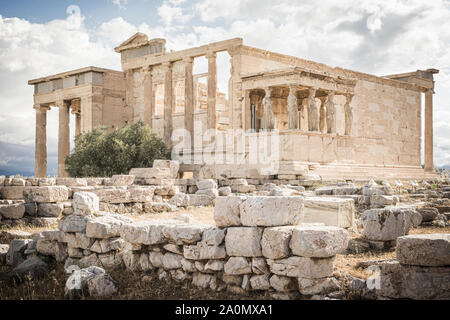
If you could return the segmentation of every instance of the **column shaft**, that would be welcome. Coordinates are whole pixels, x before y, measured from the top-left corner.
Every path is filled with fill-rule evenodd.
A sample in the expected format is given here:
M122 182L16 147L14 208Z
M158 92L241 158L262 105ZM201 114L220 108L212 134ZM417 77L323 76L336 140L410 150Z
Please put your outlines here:
M70 154L70 135L69 122L70 120L69 105L62 101L58 101L57 105L59 109L59 119L58 150L58 177L64 177L68 176L68 175L65 169L65 161L66 157Z
M172 120L173 100L172 77L172 67L170 63L165 65L166 71L165 69L164 96L164 141L170 149L171 147L171 138L173 127Z
M216 105L217 83L217 73L216 54L212 53L205 56L208 60L208 76L207 99L207 117L208 129L216 129Z
M47 113L47 109L37 105L35 106L36 114L36 123L35 146L35 177L46 177L47 159L46 131Z
M145 71L144 82L144 123L152 127L153 109L154 109L153 102L153 83L152 78L151 67L147 67Z
M425 171L434 171L433 156L433 90L428 90L425 94L425 137L424 141L425 145L424 166Z
M185 90L184 121L184 127L186 131L185 142L185 147L193 151L194 127L194 91L193 68L193 58L189 58L184 60L185 66Z
M80 134L81 132L81 115L77 113L76 115L75 113L75 134L76 136Z

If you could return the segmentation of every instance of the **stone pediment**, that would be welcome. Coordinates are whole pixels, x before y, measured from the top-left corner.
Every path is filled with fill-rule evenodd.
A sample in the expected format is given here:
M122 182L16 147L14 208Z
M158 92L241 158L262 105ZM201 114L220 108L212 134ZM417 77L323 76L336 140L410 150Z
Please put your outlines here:
M142 46L148 44L148 36L145 34L138 32L127 40L117 47L116 46L115 51L120 53L120 52L125 50Z

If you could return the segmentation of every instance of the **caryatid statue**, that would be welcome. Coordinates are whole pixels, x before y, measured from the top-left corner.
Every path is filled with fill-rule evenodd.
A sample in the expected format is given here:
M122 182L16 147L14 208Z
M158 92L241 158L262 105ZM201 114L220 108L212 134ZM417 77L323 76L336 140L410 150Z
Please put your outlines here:
M311 131L318 131L318 112L315 99L316 89L314 88L310 88L309 90L308 103L308 130Z
M267 130L273 130L274 128L274 114L272 104L271 93L269 88L265 88L265 95L263 100L264 118L264 129Z
M295 95L295 86L289 86L289 94L287 100L288 121L288 129L298 129L298 124L299 120L298 113L298 105L297 98Z
M328 95L326 103L326 111L327 133L336 133L336 110L334 102L334 98L335 92L331 91Z
M321 103L319 111L319 129L321 133L326 133L326 98L321 97L320 99Z
M350 135L351 133L353 117L353 111L351 105L350 106L353 97L354 96L350 94L346 94L346 102L344 107L345 117L345 135Z

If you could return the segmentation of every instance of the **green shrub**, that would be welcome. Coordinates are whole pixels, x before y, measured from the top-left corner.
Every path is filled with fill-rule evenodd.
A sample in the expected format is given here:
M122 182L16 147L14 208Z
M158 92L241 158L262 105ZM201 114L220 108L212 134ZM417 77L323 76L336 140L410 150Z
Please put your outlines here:
M109 177L115 174L127 174L131 168L148 167L152 167L154 159L169 159L170 153L167 147L162 140L153 133L150 128L142 122L138 122L110 132L103 127L98 127L90 132L76 136L75 141L75 151L65 159L66 169L71 177Z

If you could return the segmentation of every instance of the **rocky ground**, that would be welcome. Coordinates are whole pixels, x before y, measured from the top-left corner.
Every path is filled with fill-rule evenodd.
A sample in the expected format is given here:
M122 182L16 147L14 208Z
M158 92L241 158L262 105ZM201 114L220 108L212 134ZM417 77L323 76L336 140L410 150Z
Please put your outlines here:
M367 194L367 189L352 183L339 183L332 185L314 185L303 192L310 195L335 195L336 190L346 190L343 196L354 198L356 205L356 227L349 230L350 244L346 252L336 255L334 277L340 282L340 289L325 296L311 298L330 299L376 299L375 294L366 288L365 281L371 274L367 267L380 261L396 259L395 242L385 241L383 246L379 246L380 241L368 241L361 235L364 216L368 210L398 204L413 205L421 215L421 222L409 229L409 234L430 234L439 233L450 234L450 186L445 182L410 181L406 182L395 181L390 183L380 181L376 186L372 185L371 190L388 190L378 194ZM0 299L65 299L64 286L69 276L65 274L63 266L50 258L44 261L46 273L34 279L18 281L10 275L12 268L4 265L4 261L9 244L15 239L30 239L41 231L56 229L56 224L42 227L30 226L25 222L0 227ZM169 285L156 271L140 272L122 272L122 270L108 270L108 273L116 283L118 290L108 298L117 299L274 299L269 293L262 294L251 290L238 295L225 291L218 292L208 289L201 289L189 283L170 280ZM157 218L172 218L182 214L192 216L196 221L214 225L213 206L189 208L183 210L140 215L132 214L127 215L134 220L141 220ZM295 190L288 186L272 188L283 195ZM81 299L94 299L96 298L82 295ZM301 295L294 298L302 299Z

